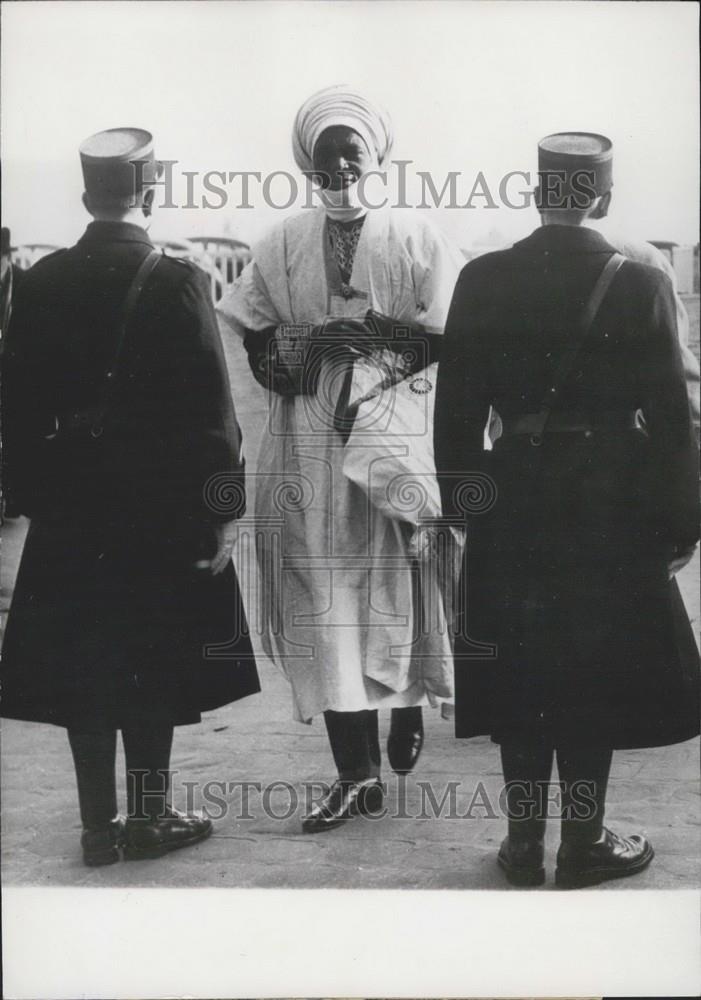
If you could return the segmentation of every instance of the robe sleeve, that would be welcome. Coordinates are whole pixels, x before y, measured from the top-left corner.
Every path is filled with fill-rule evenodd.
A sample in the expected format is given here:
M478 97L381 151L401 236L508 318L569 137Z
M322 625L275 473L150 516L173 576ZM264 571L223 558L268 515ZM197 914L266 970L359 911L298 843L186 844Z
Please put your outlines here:
M465 264L465 259L458 249L439 231L428 224L423 224L421 236L413 246L412 278L416 295L417 309L416 321L430 334L443 334L451 300L460 271Z
M243 338L248 331L257 331L278 326L282 321L275 307L259 268L254 260L246 266L239 277L227 291L217 305L216 310L219 318L229 330Z

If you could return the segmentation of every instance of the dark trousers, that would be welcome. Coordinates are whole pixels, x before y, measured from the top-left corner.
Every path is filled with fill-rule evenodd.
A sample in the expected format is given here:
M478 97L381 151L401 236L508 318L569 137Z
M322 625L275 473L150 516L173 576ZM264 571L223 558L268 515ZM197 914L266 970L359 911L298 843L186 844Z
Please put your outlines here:
M128 816L133 818L154 819L163 815L170 798L170 758L174 726L158 722L121 729L126 762ZM84 731L69 729L68 736L74 760L81 817L84 828L90 830L104 829L117 813L116 770L116 730Z
M568 842L591 843L602 835L608 779L612 758L612 749L579 745L554 745L545 738L535 738L501 742L502 766L506 788L506 800L509 823L509 836L515 839L542 839L545 833L548 805L548 786L552 771L553 756L556 756L561 789L561 839Z

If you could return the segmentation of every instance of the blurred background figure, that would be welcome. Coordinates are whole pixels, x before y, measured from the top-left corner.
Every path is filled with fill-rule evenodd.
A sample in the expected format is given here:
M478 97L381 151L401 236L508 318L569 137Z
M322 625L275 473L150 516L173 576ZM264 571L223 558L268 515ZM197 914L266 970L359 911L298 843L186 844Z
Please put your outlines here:
M11 233L9 228L2 226L1 235L0 264L0 316L1 320L0 331L0 337L4 336L7 330L11 314L13 296L21 284L24 277L24 270L14 263L12 257L14 249L11 245Z

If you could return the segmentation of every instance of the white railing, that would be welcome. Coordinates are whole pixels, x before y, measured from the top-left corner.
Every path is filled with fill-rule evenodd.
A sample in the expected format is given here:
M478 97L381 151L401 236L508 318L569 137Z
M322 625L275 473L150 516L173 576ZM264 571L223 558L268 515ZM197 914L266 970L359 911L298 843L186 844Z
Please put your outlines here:
M232 238L222 237L195 237L189 240L177 239L154 240L154 245L163 250L167 255L190 260L199 265L210 277L212 296L215 302L221 298L225 291L235 280L251 258L250 248L243 242ZM21 269L27 269L43 257L61 247L53 245L52 244L23 244L13 251L13 260Z
M236 279L251 258L250 250L247 244L233 238L219 237L193 237L187 240L171 240L153 241L167 254L194 261L210 276L212 298L216 302L220 299L226 290Z
M189 242L199 248L202 255L202 266L210 273L212 285L212 294L214 301L218 301L222 296L225 290L234 282L251 258L251 252L248 244L236 239L228 237L217 237L197 236L190 238Z
M61 248L60 246L40 243L24 244L16 248L12 253L13 262L25 271L40 259L49 254Z

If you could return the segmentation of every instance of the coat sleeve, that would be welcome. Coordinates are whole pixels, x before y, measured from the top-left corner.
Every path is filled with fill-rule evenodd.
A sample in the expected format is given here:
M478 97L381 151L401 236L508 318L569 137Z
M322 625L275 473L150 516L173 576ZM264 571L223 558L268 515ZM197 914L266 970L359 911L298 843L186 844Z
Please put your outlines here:
M649 457L645 474L650 524L655 537L664 545L684 550L696 543L699 536L698 473L698 455L693 427L691 406L687 393L687 382L684 362L678 337L675 298L671 283L666 276L660 274L654 290L650 312L651 320L642 349L640 373L640 401L650 441Z
M700 423L700 379L699 362L689 346L689 320L687 312L678 290L676 275L674 268L665 255L655 247L651 246L651 250L655 251L653 259L650 263L664 273L670 281L674 300L674 309L684 375L691 412L693 426L698 438Z
M697 438L699 434L700 414L700 387L699 362L689 346L689 318L678 289L676 274L673 266L665 254L650 243L626 240L609 233L606 237L612 245L631 261L648 265L665 274L671 284L674 301L674 310L676 317L676 326L680 348L685 381L691 410L692 420Z
M7 516L32 516L41 497L37 495L37 473L42 463L41 447L47 433L53 429L50 425L51 414L56 412L54 381L51 376L54 369L52 354L45 331L53 329L54 315L50 306L33 293L28 279L16 291L11 320L3 343L2 366L2 469L3 498Z
M438 373L434 422L434 439L435 459L444 516L461 516L465 510L460 502L461 488L469 485L475 474L483 474L485 465L484 432L490 413L491 392L489 383L488 340L484 335L478 292L478 263L474 261L463 269L454 293L448 314Z
M168 326L168 343L159 366L159 398L155 411L158 416L165 484L169 488L163 493L166 504L169 489L186 511L210 521L221 522L242 516L245 509L245 478L241 431L236 418L223 349L206 276L197 268L188 265L190 273L173 298L171 320Z

